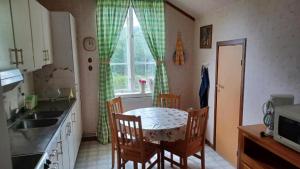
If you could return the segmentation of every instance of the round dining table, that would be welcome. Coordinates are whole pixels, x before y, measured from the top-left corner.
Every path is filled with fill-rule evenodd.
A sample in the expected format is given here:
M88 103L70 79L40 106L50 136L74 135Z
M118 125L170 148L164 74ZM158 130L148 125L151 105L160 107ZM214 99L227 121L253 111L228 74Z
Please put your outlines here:
M149 108L143 108L132 110L123 113L126 115L130 115L139 116L141 117L142 127L144 137L152 141L165 141L172 142L185 139L185 134L188 115L189 114L185 111L176 109L168 108L153 107Z

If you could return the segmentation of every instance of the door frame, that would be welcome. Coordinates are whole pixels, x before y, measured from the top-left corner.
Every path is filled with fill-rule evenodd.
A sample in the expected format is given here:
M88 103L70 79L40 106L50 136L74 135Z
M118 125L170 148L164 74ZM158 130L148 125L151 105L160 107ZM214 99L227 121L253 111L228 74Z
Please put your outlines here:
M226 41L221 41L217 42L216 55L216 63L215 82L215 89L214 115L214 138L213 149L216 150L216 133L217 115L217 92L218 76L218 72L219 54L219 48L222 46L229 46L242 45L243 49L241 65L242 65L241 82L241 87L240 102L239 115L240 113L239 121L239 125L242 125L243 119L244 92L245 71L246 56L246 52L247 38L242 38L244 39L238 39Z

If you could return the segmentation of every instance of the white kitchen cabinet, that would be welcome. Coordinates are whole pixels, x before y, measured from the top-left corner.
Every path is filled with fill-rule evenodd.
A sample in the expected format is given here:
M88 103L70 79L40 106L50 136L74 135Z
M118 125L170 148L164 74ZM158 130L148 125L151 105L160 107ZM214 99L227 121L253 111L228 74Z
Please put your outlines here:
M51 34L50 23L50 16L49 11L40 4L35 0L11 0L11 12L13 25L12 29L14 34L14 39L15 45L11 52L12 58L14 58L13 54L16 54L17 59L13 60L20 69L24 71L33 71L41 68L45 65L53 63Z
M79 136L81 132L81 126L77 125L81 125L81 120L79 115L78 117L78 111L75 110L78 108L76 102L75 102L69 114L61 128L62 148L62 157L63 169L74 169L77 156L80 144L81 139L81 135L79 141ZM80 131L78 128L80 127Z
M14 49L14 43L12 27L12 22L10 10L10 5L9 0L1 0L0 3L0 70L2 70L12 68L16 66L10 62L13 61L15 61L15 54L12 50Z
M34 70L34 61L33 52L32 33L30 21L30 9L29 7L28 0L11 0L11 10L13 25L14 39L15 45L15 49L17 53L18 61L18 67L24 71L30 71Z
M62 148L62 157L63 169L71 169L70 167L69 146L70 134L71 134L70 130L71 126L71 122L70 118L71 118L70 114L69 114L61 128Z
M50 14L50 13L45 7L41 6L42 16L43 40L43 47L44 61L44 65L52 64L53 62L52 42L51 31Z
M43 28L42 23L43 25L42 18L42 5L40 4L35 0L29 0L30 14L31 27L32 33L33 49L33 53L34 59L35 69L39 69L43 67L41 66L44 66L44 61L46 57L44 50L44 45Z

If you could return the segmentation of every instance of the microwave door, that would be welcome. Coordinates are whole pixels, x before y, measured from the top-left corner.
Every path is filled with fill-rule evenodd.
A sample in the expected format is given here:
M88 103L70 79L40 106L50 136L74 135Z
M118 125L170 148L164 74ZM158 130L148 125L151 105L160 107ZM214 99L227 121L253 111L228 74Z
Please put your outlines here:
M278 135L297 144L298 145L300 145L300 122L289 119L283 116L279 116L278 129Z

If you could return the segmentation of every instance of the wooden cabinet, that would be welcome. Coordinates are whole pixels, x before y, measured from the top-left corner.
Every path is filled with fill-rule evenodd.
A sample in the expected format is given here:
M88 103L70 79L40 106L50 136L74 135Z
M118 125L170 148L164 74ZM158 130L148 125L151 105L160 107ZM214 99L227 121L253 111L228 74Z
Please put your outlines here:
M297 152L277 142L271 137L261 137L259 132L265 131L264 125L252 125L246 126L239 127L239 140L238 163L238 169L296 169L300 168L300 153Z
M13 50L14 48L14 43L12 27L12 20L10 10L10 4L9 0L1 0L0 3L0 70L2 70L12 68L16 66L10 62L14 60L15 60L15 54Z

